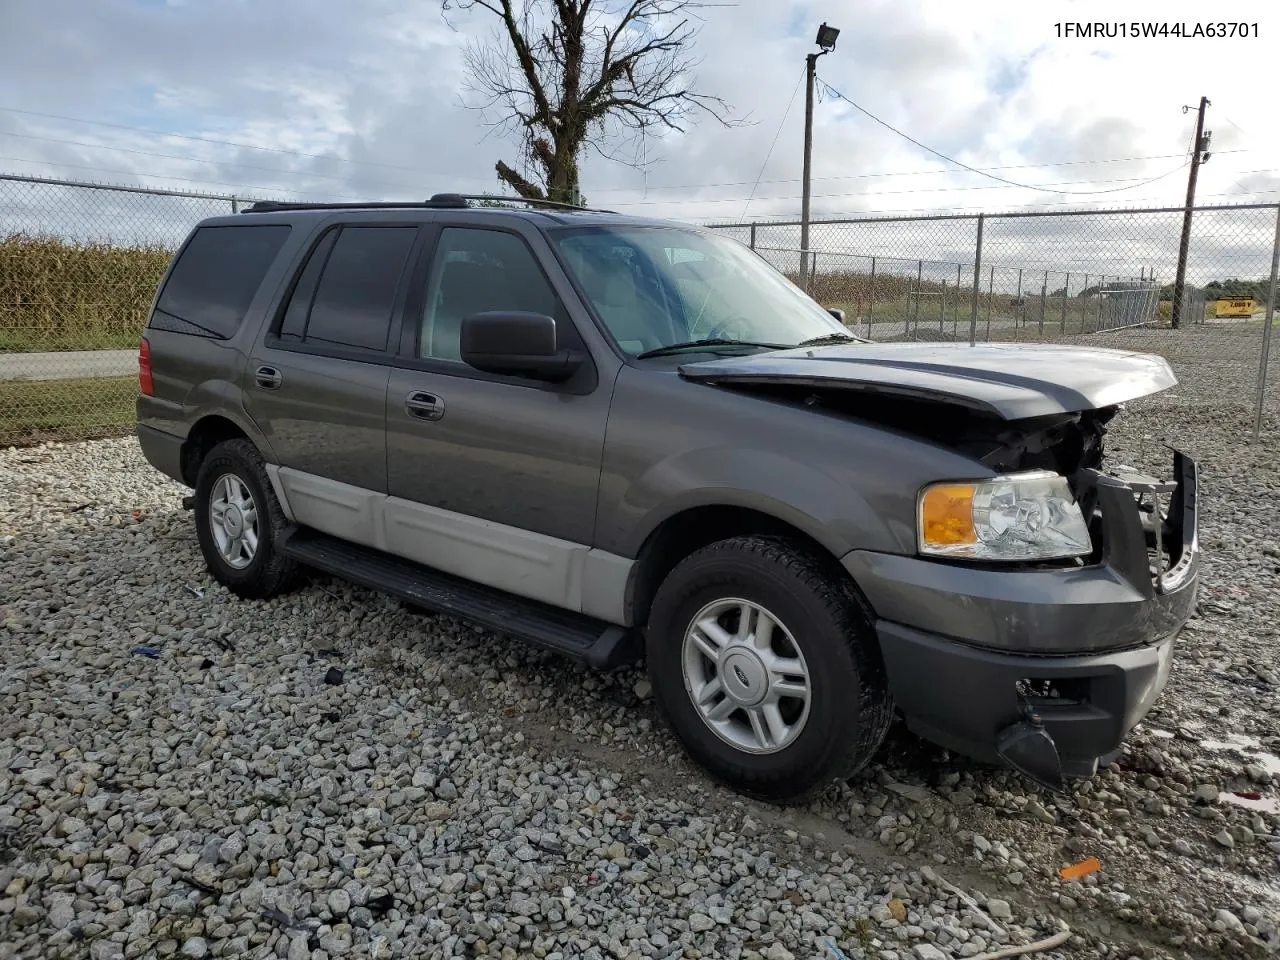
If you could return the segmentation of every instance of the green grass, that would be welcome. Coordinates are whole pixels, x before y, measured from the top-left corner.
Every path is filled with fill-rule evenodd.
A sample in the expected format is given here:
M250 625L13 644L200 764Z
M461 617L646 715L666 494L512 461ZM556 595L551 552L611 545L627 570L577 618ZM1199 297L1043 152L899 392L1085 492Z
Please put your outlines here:
M51 440L77 440L124 435L132 429L136 417L137 378L132 376L38 381L0 381L0 446L31 444Z

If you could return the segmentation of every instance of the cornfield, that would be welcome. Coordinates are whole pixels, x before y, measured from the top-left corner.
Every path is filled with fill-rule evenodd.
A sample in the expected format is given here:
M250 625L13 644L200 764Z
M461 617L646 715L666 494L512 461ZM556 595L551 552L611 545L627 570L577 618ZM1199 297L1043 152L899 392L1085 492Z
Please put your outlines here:
M76 243L50 237L13 234L0 238L0 351L81 350L130 347L136 344L155 290L173 252L162 245L124 246L101 243Z

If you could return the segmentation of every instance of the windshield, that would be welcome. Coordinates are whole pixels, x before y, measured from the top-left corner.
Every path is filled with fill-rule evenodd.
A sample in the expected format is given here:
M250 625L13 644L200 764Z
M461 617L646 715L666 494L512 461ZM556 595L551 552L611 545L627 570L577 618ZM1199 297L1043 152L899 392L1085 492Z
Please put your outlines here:
M791 347L816 338L849 333L841 323L751 250L734 240L676 227L591 227L553 233L563 261L614 338L627 354L636 355L698 340L740 341L758 347ZM713 349L739 349L735 344L721 344Z

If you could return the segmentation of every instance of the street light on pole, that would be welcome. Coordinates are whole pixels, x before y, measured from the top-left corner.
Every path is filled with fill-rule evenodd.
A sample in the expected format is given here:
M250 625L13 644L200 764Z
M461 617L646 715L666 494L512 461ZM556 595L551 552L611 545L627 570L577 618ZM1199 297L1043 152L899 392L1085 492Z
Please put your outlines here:
M815 41L821 51L806 55L806 96L802 188L801 235L801 285L807 291L809 287L809 235L813 104L817 57L833 51L840 30L823 23L819 27Z

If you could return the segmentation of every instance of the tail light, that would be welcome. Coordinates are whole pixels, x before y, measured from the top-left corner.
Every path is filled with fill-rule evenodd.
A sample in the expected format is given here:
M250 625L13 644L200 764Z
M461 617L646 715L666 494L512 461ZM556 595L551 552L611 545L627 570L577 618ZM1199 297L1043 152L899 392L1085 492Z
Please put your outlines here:
M151 353L149 341L145 338L140 340L138 356L138 367L139 387L142 394L146 396L154 396L154 388L151 361Z

